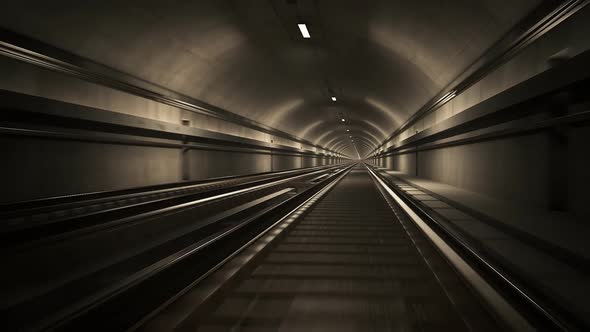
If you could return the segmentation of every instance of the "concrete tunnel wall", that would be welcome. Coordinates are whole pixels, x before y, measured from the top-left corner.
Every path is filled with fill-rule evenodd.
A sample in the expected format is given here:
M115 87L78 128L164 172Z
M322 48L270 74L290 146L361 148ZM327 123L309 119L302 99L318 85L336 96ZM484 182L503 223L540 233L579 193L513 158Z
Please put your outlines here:
M2 163L0 202L7 202L81 193L112 190L182 181L183 176L181 148L149 146L55 139L40 137L17 137L2 135L0 150L4 157ZM62 74L4 57L0 57L0 89L6 90L139 117L146 122L153 120L177 124L183 119L189 119L192 127L199 128L267 143L271 142L296 149L303 147L300 143L208 116L187 111ZM273 150L233 151L222 145L215 149L191 149L188 158L189 165L188 170L189 180L202 180L210 178L275 171L332 164L340 162L339 158L310 153L281 153Z
M558 180L567 183L567 212L583 217L590 216L590 208L586 202L590 163L588 144L590 140L590 128L585 125L565 128L568 144L563 162L565 167L556 169L562 174L551 174L557 170L550 166L550 149L549 135L546 131L493 139L461 145L391 155L370 160L374 164L393 170L450 185L494 198L503 200L520 207L549 210L552 181ZM590 27L590 8L586 7L578 14L535 42L519 54L448 103L425 117L393 139L387 146L397 143L509 88L548 69L547 59L560 51L569 56L574 56L590 48L586 33Z
M177 149L82 142L46 141L31 138L19 140L3 137L1 144L8 157L4 162L5 171L2 180L7 185L0 195L1 201L25 199L90 191L119 189L128 187L181 181L181 152ZM521 137L419 152L417 166L415 153L392 156L376 161L379 165L392 169L424 177L491 196L537 207L546 205L547 175L546 139L541 135L527 138ZM284 145L299 148L301 144L218 119L186 111L5 57L0 57L0 89L18 92L177 124L183 119L190 119L192 126L266 142L279 141ZM590 7L587 7L463 93L401 134L398 139L410 137L410 133L419 132L546 69L546 60L550 56L565 49L572 56L588 49L589 41L585 33L590 27ZM190 159L190 179L199 179L321 165L334 162L320 156L315 157L267 153L253 154L249 153L207 150L192 150ZM588 213L588 209L582 201L582 189L587 178L582 170L586 165L584 139L588 135L585 129L570 130L571 144L569 155L575 168L568 179L572 208L578 213ZM513 186L498 186L498 179L509 179ZM501 165L496 164L500 160L509 160Z
M60 140L40 138L3 137L0 141L0 149L5 157L2 162L3 171L0 175L0 180L3 184L0 194L0 202L6 202L80 193L120 189L182 181L182 154L180 149L157 147ZM241 175L331 164L339 161L325 157L290 155L212 150L190 150L189 165L190 180L201 180L217 177Z
M559 55L567 57L573 57L585 51L590 49L590 38L586 37L590 29L590 8L588 6L531 44L507 62L497 68L441 107L431 112L399 134L391 141L386 146L399 142L435 125L516 85L545 71L550 68L548 61L552 56Z
M16 201L88 192L112 190L182 181L182 154L181 149L157 147L57 140L51 140L44 138L3 137L0 141L0 149L5 157L3 161L3 171L0 175L0 180L3 184L0 194L0 202ZM202 180L210 178L258 173L332 164L339 161L325 157L243 152L204 150L190 150L189 165L190 180Z
M510 202L515 205L522 205L532 208L548 209L552 172L549 162L549 139L545 132L536 134L493 140L470 144L403 154L385 157L380 160L380 166L405 173L447 184ZM567 173L557 175L561 181L567 181L568 211L578 216L590 216L590 208L586 202L587 187L590 182L590 158L587 144L590 140L590 128L586 127L569 128L568 137L570 146L567 152ZM416 168L416 155L419 163Z

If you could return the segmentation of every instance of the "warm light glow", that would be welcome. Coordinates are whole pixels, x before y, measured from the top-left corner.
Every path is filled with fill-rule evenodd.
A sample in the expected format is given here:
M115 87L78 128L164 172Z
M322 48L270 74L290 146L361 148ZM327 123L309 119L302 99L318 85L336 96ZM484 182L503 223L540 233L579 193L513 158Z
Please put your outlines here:
M343 119L340 120L343 122L347 121L343 118Z
M334 103L335 102L337 101L337 98L334 96L332 96L331 99Z
M345 131L349 132L351 130L348 129Z
M307 38L306 39L311 37L306 25L307 24L298 24L298 26L300 30L303 37L303 38Z

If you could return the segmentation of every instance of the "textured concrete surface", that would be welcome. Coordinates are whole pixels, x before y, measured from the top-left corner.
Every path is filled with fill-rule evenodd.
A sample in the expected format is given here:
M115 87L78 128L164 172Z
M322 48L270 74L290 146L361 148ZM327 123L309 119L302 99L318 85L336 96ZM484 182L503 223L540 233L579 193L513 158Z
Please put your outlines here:
M538 4L538 0L520 0L507 3L494 1L455 1L443 3L433 0L414 2L368 1L320 1L300 0L294 5L284 1L218 1L132 2L104 1L97 3L84 3L62 0L49 3L43 1L13 2L0 15L2 26L152 82L305 138L319 144L334 144L347 138L339 129L338 113L342 112L353 121L354 134L370 140L381 140L461 72L509 29ZM297 15L309 22L312 39L303 41L297 28ZM328 88L341 100L332 104ZM131 112L142 112L138 106Z

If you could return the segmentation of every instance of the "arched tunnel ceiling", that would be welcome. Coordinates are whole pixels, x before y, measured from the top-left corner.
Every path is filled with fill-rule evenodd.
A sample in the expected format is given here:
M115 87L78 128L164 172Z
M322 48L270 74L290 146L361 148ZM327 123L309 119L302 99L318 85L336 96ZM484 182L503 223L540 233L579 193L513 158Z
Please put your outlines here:
M71 1L23 1L11 3L8 10L0 12L0 23L3 27L47 43L295 135L328 148L339 149L355 158L356 153L349 136L355 136L359 154L365 155L482 54L509 29L538 4L538 0L459 0L449 1L429 0L407 1L312 0L158 1ZM296 26L301 20L309 26L312 39L303 39ZM338 98L337 103L330 100L332 93Z

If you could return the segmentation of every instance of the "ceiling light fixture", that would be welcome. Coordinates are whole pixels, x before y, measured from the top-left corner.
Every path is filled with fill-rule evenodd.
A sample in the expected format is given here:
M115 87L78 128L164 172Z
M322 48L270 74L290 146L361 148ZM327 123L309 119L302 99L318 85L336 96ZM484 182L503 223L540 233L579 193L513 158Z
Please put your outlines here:
M335 102L337 101L337 98L334 96L332 96L331 99L334 103Z
M343 122L347 121L343 118L340 120Z
M351 131L349 130L351 129L346 129L347 132Z
M304 38L306 39L311 38L310 34L306 25L307 24L298 24L298 26L300 30L303 37Z

